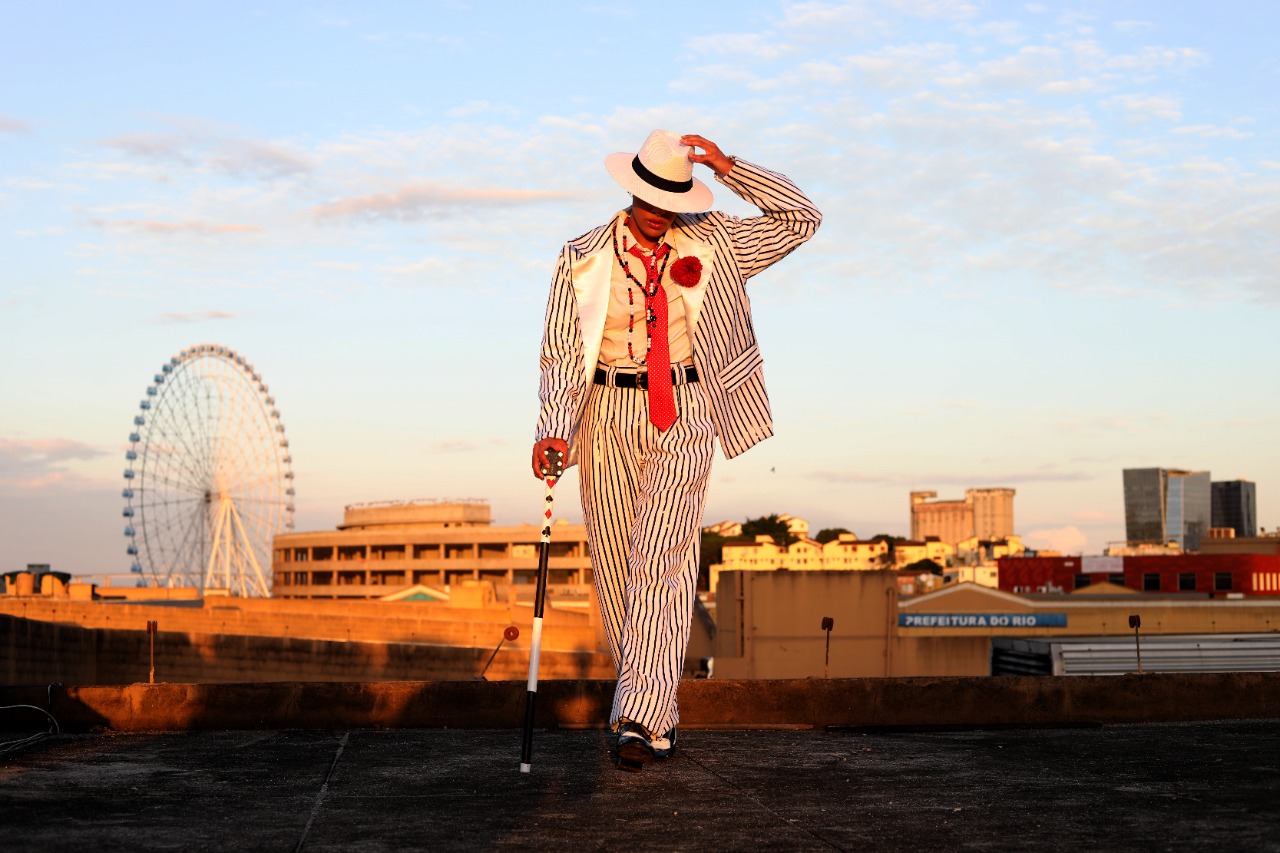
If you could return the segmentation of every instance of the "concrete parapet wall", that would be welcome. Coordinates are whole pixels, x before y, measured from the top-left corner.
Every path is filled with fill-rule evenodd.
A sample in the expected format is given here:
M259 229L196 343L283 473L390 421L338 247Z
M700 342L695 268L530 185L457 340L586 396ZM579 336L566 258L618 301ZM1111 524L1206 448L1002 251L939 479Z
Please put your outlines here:
M443 528L451 525L488 526L491 522L491 509L487 503L479 502L388 502L384 503L346 506L343 523L338 526L338 530L391 525L427 526Z
M45 683L99 684L98 669L97 639L93 632L71 625L57 624L0 615L0 677L4 684ZM107 679L107 683L122 681L119 677Z
M681 682L681 726L688 728L854 728L1024 727L1233 719L1280 719L1280 673L1234 673L1088 677L992 677L746 681L693 680ZM526 685L521 681L489 682L439 682L208 684L170 684L56 688L0 686L0 704L29 704L49 709L65 731L188 731L210 729L308 729L453 727L518 728L522 723ZM614 682L601 680L546 681L538 687L537 726L570 728L602 727L608 717Z
M406 643L382 643L283 637L208 634L160 631L155 638L156 680L169 682L218 683L281 681L363 682L372 680L473 679L481 672L493 649ZM7 684L71 683L84 685L129 683L148 680L150 669L150 638L145 631L87 628L0 616L0 673ZM608 653L544 650L539 665L546 678L596 678L612 676L614 669ZM528 650L505 643L486 674L493 679L525 677L528 667Z
M0 614L90 628L145 631L147 621L157 621L161 632L303 638L322 640L430 644L482 648L497 646L506 626L515 624L525 632L509 646L528 651L532 607L508 605L479 609L453 608L438 604L252 599L210 599L185 605L131 603L127 604L31 598L0 598ZM589 653L605 651L590 612L571 612L547 608L542 649Z

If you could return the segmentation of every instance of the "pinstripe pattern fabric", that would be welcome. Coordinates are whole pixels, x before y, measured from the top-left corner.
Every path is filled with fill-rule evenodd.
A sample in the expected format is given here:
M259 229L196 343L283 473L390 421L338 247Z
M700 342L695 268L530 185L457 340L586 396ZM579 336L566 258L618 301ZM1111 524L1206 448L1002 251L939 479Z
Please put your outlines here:
M675 386L678 420L666 433L659 432L648 422L645 392L592 385L605 317L613 259L610 243L612 221L568 243L561 252L549 295L541 354L540 409L535 441L554 436L569 442L569 465L580 464L581 495L599 601L619 679L610 722L629 719L659 735L677 723L676 691L688 642L696 584L701 522L716 438L729 459L773 434L772 418L763 378L763 364L752 322L745 281L787 255L814 234L822 218L814 206L787 178L739 159L729 175L716 180L761 209L763 215L741 219L716 212L678 216L665 237L682 257L697 256L705 271L697 287L679 289L693 333L693 359L701 381Z
M763 364L750 315L750 304L745 281L787 255L814 234L822 218L814 205L785 177L739 159L728 176L716 179L764 212L762 216L738 219L716 211L678 216L667 236L682 256L692 254L703 256L708 281L693 292L682 292L694 321L694 361L706 387L717 432L725 458L733 458L773 434L772 418L763 377ZM547 306L546 327L541 353L540 408L536 439L555 436L570 442L570 465L576 461L574 438L581 420L594 362L587 364L585 354L598 352L599 338L586 345L581 319L587 308L605 294L589 292L584 283L588 278L608 284L607 265L612 264L609 223L567 243L559 257Z
M580 480L585 521L592 550L593 577L618 678L610 724L626 718L660 735L678 722L676 696L688 641L696 587L701 520L714 449L715 429L701 384L679 384L673 388L681 416L667 431L660 431L649 421L645 391L592 385L579 442Z

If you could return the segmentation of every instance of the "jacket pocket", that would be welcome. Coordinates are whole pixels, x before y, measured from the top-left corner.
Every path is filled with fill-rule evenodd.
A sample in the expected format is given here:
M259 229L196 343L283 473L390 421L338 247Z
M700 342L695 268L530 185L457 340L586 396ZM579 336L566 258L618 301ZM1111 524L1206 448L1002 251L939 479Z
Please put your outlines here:
M731 392L763 366L763 359L757 346L753 346L734 358L721 368L717 375L720 384L726 392Z

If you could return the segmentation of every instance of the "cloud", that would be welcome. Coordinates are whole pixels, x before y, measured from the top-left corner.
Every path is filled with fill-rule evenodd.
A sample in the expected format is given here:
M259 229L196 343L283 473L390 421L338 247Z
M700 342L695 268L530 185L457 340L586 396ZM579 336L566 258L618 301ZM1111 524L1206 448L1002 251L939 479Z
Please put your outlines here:
M84 187L80 185L67 183L60 183L24 176L9 177L4 180L5 186L23 190L40 191L53 190L77 192L83 191Z
M234 175L263 174L272 177L301 174L311 171L312 165L308 158L287 146L256 140L226 140L214 147L208 156L208 163L216 170Z
M1109 69L1148 73L1160 70L1184 70L1207 64L1209 60L1208 55L1201 50L1190 48L1145 47L1136 54L1122 54L1109 57L1105 62L1105 67Z
M1055 550L1065 554L1082 554L1088 544L1088 537L1073 524L1058 528L1050 528L1034 530L1023 534L1022 538L1026 547L1037 550Z
M1180 135L1187 135L1205 138L1218 138L1236 140L1249 138L1253 134L1228 127L1221 127L1205 124L1198 125L1180 126L1173 129L1173 133Z
M1111 107L1127 113L1129 119L1135 121L1146 121L1152 119L1179 120L1182 115L1181 102L1178 98L1167 96L1143 95L1119 95L1111 98L1104 102L1104 106Z
M1014 55L981 63L972 69L953 74L945 74L936 81L944 86L967 89L980 88L1020 88L1033 89L1052 84L1061 77L1063 53L1059 48L1040 45L1031 45L1019 49Z
M676 91L693 92L722 89L726 87L739 88L755 91L778 88L781 84L775 80L762 79L752 68L742 65L730 63L704 65L692 68L689 73L675 80L670 84L670 88Z
M1083 77L1072 80L1056 81L1042 85L1038 90L1043 94L1077 96L1095 90L1099 84L1095 79Z
M942 286L984 297L1007 287L1054 289L1113 298L1175 293L1215 298L1280 300L1274 233L1280 177L1273 166L1248 160L1248 149L1222 150L1250 126L1234 115L1225 129L1189 123L1175 134L1167 123L1183 122L1183 77L1206 57L1188 47L1136 47L1100 19L1097 38L1079 38L1066 24L1022 16L1023 41L1013 44L1016 25L976 14L973 3L812 2L786 3L772 21L754 30L696 34L664 80L676 103L598 113L570 100L559 113L537 116L480 98L405 130L359 130L320 141L264 140L189 119L166 120L158 132L117 135L94 176L115 181L113 198L161 201L114 214L95 209L127 252L137 251L138 235L188 235L220 250L231 239L268 231L258 243L309 250L355 269L408 276L436 272L427 254L438 256L459 274L489 259L467 234L467 216L485 216L489 233L518 221L527 239L558 240L583 223L579 213L612 189L581 153L664 126L700 120L746 156L781 165L802 179L829 215L823 230L798 263L823 256L885 294ZM444 249L394 246L401 235L384 224L425 221L452 229ZM332 246L342 235L316 224L369 224L379 247ZM683 90L724 87L710 114L679 105ZM277 176L273 181L209 181L208 175ZM946 23L907 30L920 16ZM717 195L732 214L736 198ZM128 194L149 179L161 185ZM592 187L578 193L550 192L568 187Z
M212 320L235 319L235 315L217 310L208 310L210 311L184 313L166 312L159 315L153 322L164 324L186 324L202 322Z
M767 61L779 58L784 52L784 46L777 41L759 33L734 33L694 37L688 40L686 49L698 55L711 54L738 54L748 59Z
M219 173L232 176L278 178L307 173L314 167L311 158L290 144L228 136L202 122L188 119L174 119L169 122L178 125L176 132L164 133L145 132L119 135L102 140L102 144L139 160L178 165L198 171Z
M11 116L0 113L0 133L22 133L29 129L29 125L25 122Z
M65 235L68 231L67 227L60 226L51 226L46 228L34 229L19 229L14 232L16 236L25 237L58 236Z
M23 440L11 439L0 439L0 483L13 487L27 489L38 489L82 479L79 475L64 468L67 462L91 460L106 455L107 451L83 443L65 439Z
M149 133L139 133L120 135L102 140L103 145L120 150L126 154L140 159L172 161L190 163L183 150L186 141L183 136Z
M572 198L573 194L560 192L512 189L467 189L418 180L391 192L344 198L322 204L314 208L314 215L320 220L335 220L350 219L416 221L434 214L450 212L458 209L484 209L514 207Z
M1131 33L1144 31L1153 29L1155 25L1151 21L1133 20L1121 20L1113 23L1112 26L1118 31L1126 33Z
M955 45L932 42L926 44L892 45L873 51L847 57L842 66L861 75L862 82L882 91L920 91L937 73L937 65L953 60L956 52Z
M96 218L88 221L93 226L109 230L120 230L157 235L181 235L185 234L204 235L243 234L260 232L262 229L255 225L231 223L216 223L192 221L176 222L153 220L115 220Z
M928 20L967 20L978 14L978 5L964 0L883 0L887 5L902 13Z
M1070 482L1091 481L1097 478L1093 475L1085 472L1065 472L1046 470L1028 472L957 474L872 475L859 473L823 470L810 472L807 476L813 479L835 483L857 483L887 485L917 489L926 489L937 486L960 486L966 488L985 488L1014 487L1020 484L1042 482Z
M852 28L885 27L889 25L888 16L881 15L875 4L864 2L794 2L786 4L782 25L793 28L816 29L826 31ZM963 0L881 0L880 5L892 12L925 20L962 21L974 17L978 10L974 4Z
M395 275L409 275L414 276L428 274L443 278L447 276L452 268L450 264L438 258L427 258L420 261L399 265L379 267L379 271Z
M992 38L1004 44L1016 44L1026 41L1026 37L1022 30L1021 24L1013 21L991 21L978 24L964 23L958 25L959 31L970 37L985 38Z
M828 32L836 29L861 28L873 25L882 26L881 19L872 12L869 4L861 3L836 4L819 2L794 2L785 4L782 26L793 29L814 29Z

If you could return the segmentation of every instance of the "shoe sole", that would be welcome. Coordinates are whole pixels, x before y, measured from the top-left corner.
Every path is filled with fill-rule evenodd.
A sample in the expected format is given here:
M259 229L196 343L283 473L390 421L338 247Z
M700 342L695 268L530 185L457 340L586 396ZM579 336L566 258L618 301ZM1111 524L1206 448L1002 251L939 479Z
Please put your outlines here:
M653 749L647 744L641 741L633 741L628 743L619 745L617 765L620 769L630 772L638 772L654 760L655 756Z

